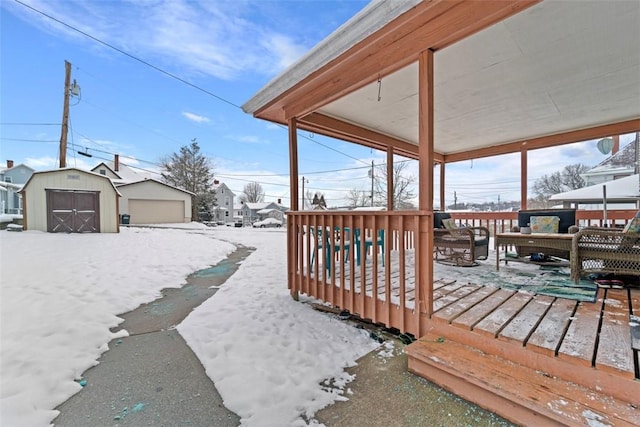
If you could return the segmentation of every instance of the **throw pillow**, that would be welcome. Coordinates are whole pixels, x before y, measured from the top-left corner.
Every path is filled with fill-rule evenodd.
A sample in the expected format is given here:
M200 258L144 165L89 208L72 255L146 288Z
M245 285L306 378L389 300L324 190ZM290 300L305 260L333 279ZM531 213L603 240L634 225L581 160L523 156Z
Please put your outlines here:
M530 220L531 233L558 233L560 218L557 216L531 216Z
M450 218L448 219L443 219L442 222L445 228L450 230L452 229L456 229L458 228L456 224L454 219Z
M640 210L627 224L624 229L623 232L628 233L640 233Z

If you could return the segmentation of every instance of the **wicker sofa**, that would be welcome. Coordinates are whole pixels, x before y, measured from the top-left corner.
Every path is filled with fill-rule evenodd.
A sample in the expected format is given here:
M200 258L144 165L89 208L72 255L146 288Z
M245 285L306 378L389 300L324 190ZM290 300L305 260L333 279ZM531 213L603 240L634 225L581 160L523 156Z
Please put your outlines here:
M572 277L577 283L582 276L593 273L611 273L623 276L640 276L640 234L627 232L618 229L600 228L584 228L575 234L572 240L571 273Z
M574 233L579 229L576 225L576 209L536 209L532 210L520 210L518 213L518 226L513 227L511 231L520 232L520 227L529 225L533 216L537 217L556 216L559 218L558 229L558 233ZM540 248L524 246L515 246L516 252L519 257L524 257L540 252ZM566 259L570 259L570 252L557 249L553 249L549 248L544 250L545 255L555 257Z
M488 255L489 237L489 229L485 227L468 227L464 226L451 229L446 228L443 221L451 218L451 214L444 212L434 212L434 257L435 261L445 264L459 266L473 266L478 265L476 260L482 260L487 259Z

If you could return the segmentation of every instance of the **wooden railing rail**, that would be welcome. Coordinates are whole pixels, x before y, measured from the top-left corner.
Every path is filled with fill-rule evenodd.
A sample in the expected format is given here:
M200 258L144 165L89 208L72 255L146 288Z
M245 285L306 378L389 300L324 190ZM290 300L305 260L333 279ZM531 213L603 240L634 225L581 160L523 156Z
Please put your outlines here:
M432 214L416 211L370 212L352 211L301 211L287 213L288 240L289 288L294 296L301 292L366 319L417 334L421 332L422 317L430 315L432 310L432 247L429 243L428 225L433 223ZM419 262L407 262L407 250Z
M295 298L302 293L366 319L419 336L427 329L427 321L433 312L433 236L431 230L433 219L431 212L419 211L368 212L364 211L298 211L287 213L287 240L288 287ZM488 227L492 235L511 230L517 223L517 212L456 212L451 215L460 224ZM580 226L597 226L605 222L601 211L577 211L577 218ZM607 219L621 227L633 217L636 210L617 210L608 212Z

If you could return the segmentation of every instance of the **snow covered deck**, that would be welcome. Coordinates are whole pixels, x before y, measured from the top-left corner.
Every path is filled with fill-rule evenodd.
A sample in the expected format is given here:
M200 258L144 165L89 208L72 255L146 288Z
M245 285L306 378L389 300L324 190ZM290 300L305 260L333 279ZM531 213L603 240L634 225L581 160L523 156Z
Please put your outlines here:
M640 314L640 289L599 289L595 302L584 302L506 289L486 278L486 272L495 269L495 260L482 261L480 267L443 269L436 263L433 268L433 279L424 280L425 267L419 261L433 254L420 246L418 236L421 232L419 215L398 221L380 218L372 220L356 215L354 219L334 215L312 220L313 227L344 228L360 227L374 237L380 227L391 231L384 248L372 242L368 252L362 242L360 264L353 239L338 241L329 258L322 247L315 249L312 233L298 233L296 257L290 260L296 267L293 279L293 289L326 302L367 320L413 334L419 339L406 348L409 358L409 370L518 424L585 425L598 421L602 425L640 425L638 351L632 348L630 316ZM526 268L520 263L510 264L511 269ZM291 234L297 228L289 224Z

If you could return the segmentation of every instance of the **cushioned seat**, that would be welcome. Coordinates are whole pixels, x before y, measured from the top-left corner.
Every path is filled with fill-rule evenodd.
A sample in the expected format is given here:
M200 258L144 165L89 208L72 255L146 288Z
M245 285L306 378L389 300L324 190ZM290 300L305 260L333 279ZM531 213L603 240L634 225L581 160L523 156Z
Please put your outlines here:
M451 218L451 214L444 212L434 212L434 256L436 261L441 263L459 266L473 266L478 265L476 260L483 260L488 258L489 230L485 227L468 227L464 226L458 227Z

